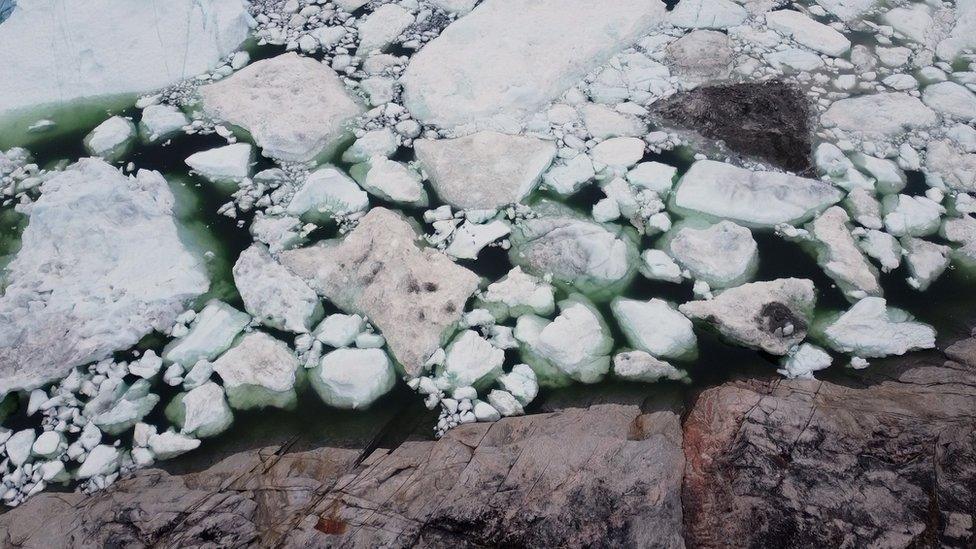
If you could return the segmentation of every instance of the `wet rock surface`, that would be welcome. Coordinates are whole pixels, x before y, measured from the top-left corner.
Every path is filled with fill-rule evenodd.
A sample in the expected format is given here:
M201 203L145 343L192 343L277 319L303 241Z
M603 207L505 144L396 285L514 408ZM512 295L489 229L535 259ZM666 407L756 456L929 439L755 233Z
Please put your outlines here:
M811 168L811 146L810 107L802 91L794 86L778 82L704 86L676 95L659 103L655 113L666 122L695 131L707 138L721 140L732 151L766 160L779 167L797 172L803 172Z
M532 415L458 427L436 442L427 437L430 418L406 399L360 422L352 434L308 429L299 436L278 428L257 448L226 448L215 457L195 456L167 464L167 470L145 469L94 495L45 493L0 516L0 545L22 547L143 546L402 547L562 546L567 547L808 547L813 546L970 547L976 538L973 522L976 480L976 340L969 338L938 352L911 355L821 381L772 379L735 380L707 389L683 405L676 390L610 383L586 394L578 389L551 393ZM390 439L397 432L413 432L405 438Z

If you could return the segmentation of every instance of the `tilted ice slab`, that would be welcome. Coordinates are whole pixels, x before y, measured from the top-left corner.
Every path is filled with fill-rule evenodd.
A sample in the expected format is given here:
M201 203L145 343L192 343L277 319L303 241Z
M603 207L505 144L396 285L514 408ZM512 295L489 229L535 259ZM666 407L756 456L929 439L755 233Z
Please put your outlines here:
M827 344L836 351L849 353L862 357L880 357L903 354L909 350L931 348L935 346L935 330L926 324L915 322L909 314L902 310L887 306L884 299L876 297L868 297L858 302L824 329L823 334Z
M0 25L0 51L2 55L4 78L0 79L0 127L7 117L55 104L59 105L78 100L137 94L158 89L207 71L247 39L251 19L242 0L168 0L164 3L123 0L90 0L83 2L56 2L52 0L19 0L10 18Z
M711 324L721 335L736 343L747 347L760 349L774 355L785 355L791 347L802 341L807 333L816 300L814 282L804 279L788 278L764 282L754 282L726 290L711 300L689 302L679 306L679 310L690 318Z
M514 136L485 131L457 139L427 140L418 140L414 142L417 158L429 177L432 185L440 198L455 207L469 209L489 209L519 202L533 190L556 155L556 145L552 142L525 136Z
M796 224L807 220L844 197L844 192L827 182L795 176L786 173L753 171L713 160L702 160L695 163L682 178L675 192L673 202L676 210L682 213L698 213L722 219L728 219L749 227L768 228L781 223Z
M225 80L202 87L200 91L204 111L208 116L248 131L265 156L287 161L308 161L318 157L329 157L345 141L350 138L348 126L364 109L352 96L334 71L323 63L291 52L254 63Z
M340 240L324 241L310 247L282 252L280 260L283 265L307 281L312 288L344 311L365 315L386 339L391 352L408 374L415 375L420 372L428 357L442 345L442 339L460 318L466 302L477 288L479 279L476 274L454 263L443 253L430 248L418 248L416 231L401 215L384 208L373 208L361 219L356 229Z
M617 0L611 4L586 0L486 0L470 13L452 24L412 58L403 78L404 104L419 121L444 127L472 123L478 126L498 115L517 118L534 113L622 49L628 47L663 21L665 13L664 4L657 0Z
M0 301L0 393L37 386L66 374L72 367L109 357L113 351L128 348L151 331L168 329L190 301L207 290L210 284L203 263L181 243L173 217L174 199L166 181L156 172L140 171L135 178L127 177L102 160L83 159L43 184L41 196L32 207L29 223L22 234L22 249L9 266L8 285Z
M835 101L821 117L821 124L826 127L836 127L842 130L875 138L897 137L909 130L931 127L939 121L936 113L917 98L905 93L894 92L865 95Z

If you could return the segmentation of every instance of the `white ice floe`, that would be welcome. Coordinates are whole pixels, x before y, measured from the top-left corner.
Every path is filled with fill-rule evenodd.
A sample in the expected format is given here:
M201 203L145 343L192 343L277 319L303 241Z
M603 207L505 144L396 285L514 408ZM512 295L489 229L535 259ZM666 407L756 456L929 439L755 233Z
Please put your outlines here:
M260 332L252 332L243 336L237 344L217 359L213 364L213 370L220 375L230 406L242 410L272 406L280 408L291 408L298 402L295 387L299 380L299 364L295 355L286 344L267 334Z
M823 331L824 342L836 351L869 358L903 354L909 350L931 348L935 346L935 329L925 324L914 321L911 315L900 309L887 307L885 299L875 297L869 297L861 300L826 326Z
M693 330L692 322L668 303L663 300L655 298L648 301L644 301L618 297L611 302L611 310L628 341L636 349L646 351L659 358L688 360L697 357L697 339Z
M350 136L348 125L363 111L363 107L356 101L333 70L323 63L291 52L253 63L229 78L200 88L204 113L213 118L246 130L266 156L287 161L306 161L332 155Z
M318 366L309 372L309 378L312 386L325 403L338 408L363 409L368 407L392 388L395 382L395 374L387 354L379 349L338 349L325 355Z
M276 261L264 245L254 244L241 254L233 268L234 280L247 311L262 323L274 328L299 333L309 332L323 315L322 304L314 291L300 278L290 272Z
M181 241L173 215L175 201L165 180L156 172L140 171L135 178L127 177L101 160L85 158L43 184L41 197L30 209L30 222L23 232L21 253L8 265L7 285L0 301L0 394L16 388L29 389L66 375L71 367L106 358L114 351L129 347L153 330L166 331L188 302L208 289L209 283L203 263Z

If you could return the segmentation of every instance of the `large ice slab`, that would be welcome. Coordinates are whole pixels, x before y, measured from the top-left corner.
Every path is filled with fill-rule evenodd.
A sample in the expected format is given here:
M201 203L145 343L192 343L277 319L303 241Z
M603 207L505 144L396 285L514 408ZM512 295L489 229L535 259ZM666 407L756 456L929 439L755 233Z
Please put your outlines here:
M619 51L630 46L664 19L665 5L657 0L618 0L610 4L585 0L486 0L470 13L447 27L442 34L413 57L402 80L405 105L419 121L444 127L452 127L468 123L478 124L499 115L518 118L537 111Z
M778 172L756 172L717 161L702 160L695 163L682 178L675 192L673 202L678 211L703 214L722 219L728 219L749 227L766 228L782 223L794 224L805 221L843 198L844 193L829 183Z
M307 248L282 252L280 259L282 264L307 281L311 287L344 311L366 315L386 339L391 352L409 374L419 374L427 358L442 345L442 336L459 320L466 301L477 288L479 278L475 273L453 263L443 252L417 246L417 232L401 215L384 208L373 208L362 218L357 228L341 240L325 241Z
M200 91L204 112L212 118L234 125L249 132L265 156L287 161L305 161L332 155L341 144L351 137L347 127L364 109L353 97L333 70L323 63L291 52L254 63L225 80L202 87Z
M148 2L125 0L92 0L84 2L56 2L52 0L19 0L9 18L0 27L0 45L4 77L0 79L0 128L9 120L42 107L59 106L79 100L138 94L167 86L210 69L247 39L250 19L242 0L168 0L164 2ZM34 121L25 118L19 121L24 127Z
M508 135L486 131L455 139L431 140L419 140L414 142L417 158L429 177L434 189L442 200L458 208L489 209L519 202L533 190L557 153L555 143L531 137Z
M22 250L9 265L8 284L0 301L0 395L12 389L35 387L67 373L74 366L109 357L114 351L130 347L151 331L168 329L191 300L210 287L204 264L181 243L173 217L174 199L165 179L156 172L140 171L136 177L127 177L105 161L85 158L43 184L41 196L31 209L29 223L22 236Z

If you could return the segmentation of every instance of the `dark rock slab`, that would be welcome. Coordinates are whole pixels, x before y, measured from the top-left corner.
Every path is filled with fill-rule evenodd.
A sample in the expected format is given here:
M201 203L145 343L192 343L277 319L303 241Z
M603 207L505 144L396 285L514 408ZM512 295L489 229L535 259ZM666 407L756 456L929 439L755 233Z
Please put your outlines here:
M656 104L655 114L667 124L694 131L708 139L721 140L729 150L745 155L757 157L784 169L800 173L811 169L811 144L810 106L803 92L795 86L776 81L763 83L748 83L706 86L674 95Z
M933 353L912 355L889 368L879 364L839 382L792 380L732 382L703 392L685 422L686 470L683 493L687 542L690 547L970 547L976 542L973 520L976 513L976 371L970 363L944 362ZM948 354L972 356L973 344L964 343Z

